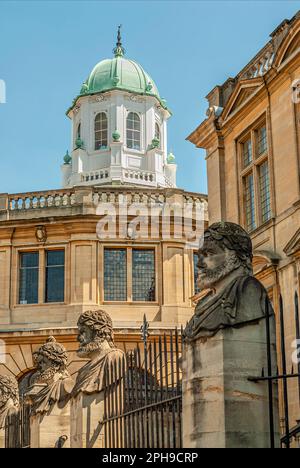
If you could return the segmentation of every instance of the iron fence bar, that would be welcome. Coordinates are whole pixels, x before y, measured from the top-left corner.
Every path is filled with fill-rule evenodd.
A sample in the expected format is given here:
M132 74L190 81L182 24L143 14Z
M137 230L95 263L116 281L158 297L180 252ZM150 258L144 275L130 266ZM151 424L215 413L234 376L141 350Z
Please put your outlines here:
M145 401L145 407L147 407L148 401L148 354L147 339L145 339L144 342L144 379L145 395L144 393ZM149 447L149 433L148 414L146 410L146 413L143 413L143 418L145 423L146 435L146 439L147 447Z
M293 378L299 378L300 376L300 374L296 373L293 374L277 375L272 376L260 377L254 377L256 376L250 377L248 379L249 381L256 382L272 380L274 381L279 380Z
M129 411L130 409L130 374L132 370L131 369L129 360L129 356L127 354L127 359L126 380L126 385L127 385L126 389L127 403L127 407L125 411ZM127 419L127 437L126 441L125 448L130 448L131 437L130 422L130 416L128 416Z
M268 376L272 376L272 358L271 345L270 322L270 305L269 300L267 295L265 300L266 318L266 327L267 349L267 356ZM270 435L270 443L272 450L275 446L275 435L274 424L273 401L273 384L272 380L268 380L268 384L269 406L269 413Z
M299 311L299 307L298 294L296 290L295 293L294 297L295 311L295 316L296 336L296 341L298 364L297 363L298 372L298 392L299 404L300 402L300 360L298 356L300 345L300 330Z
M131 353L130 357L131 369L132 376L131 383L131 390L130 388L131 396L131 400L134 407L134 385L135 373L136 365L134 362L134 353ZM132 414L131 422L132 426L132 446L129 448L136 448L136 439L137 441L136 434L136 419L137 418L133 417L133 411Z
M154 365L155 385L155 396L154 398L156 404L158 401L158 380L157 351L157 344L155 339L154 344ZM158 411L155 411L156 432L156 444L158 448L159 446L159 429L158 431L159 423L159 416Z
M138 395L139 391L138 386L138 374L137 369L139 369L138 356L137 350L135 348L134 353L134 360L135 366L133 376L134 379L133 384L135 399L135 406L138 407L138 402L139 400ZM141 448L140 439L140 429L139 431L140 424L140 420L141 416L140 413L137 413L136 421L137 429L137 448Z
M162 340L160 335L159 337L159 357L160 377L160 400L162 403L163 399L163 365L162 346ZM164 409L162 404L161 406L161 412L160 410L161 416L161 422L160 420L161 426L161 447L158 448L165 448L164 443L165 440L164 435Z
M130 414L133 414L140 411L140 410L149 409L152 407L154 408L158 406L163 406L161 405L167 404L173 402L179 401L181 400L181 396L177 395L179 396L172 397L157 403L148 404L148 405L141 408L138 408L134 409L127 413L125 413L121 416L126 416ZM108 421L113 420L118 418L120 416L113 416L109 418L108 417Z
M110 419L112 414L111 413L111 376L110 372L109 365L107 366L108 370L108 410L108 446L111 447L111 440L112 442L111 433L111 424Z
M149 390L150 394L149 398L151 402L152 403L153 403L152 399L153 391L153 363L152 348L152 344L150 341L149 346ZM154 444L154 437L153 416L153 409L152 406L149 410L150 416L150 447L153 448Z
M137 378L137 385L139 382L140 390L140 404L142 404L143 398L143 387L142 372L142 368L141 353L139 345L137 349L138 351L138 360L137 367L138 371ZM145 442L144 421L144 416L142 410L139 414L139 420L141 427L141 437L140 441L141 443L141 447L144 447ZM139 399L138 401L137 399L137 405L138 403Z
M171 365L171 380L172 392L172 396L174 396L175 385L174 376L174 361L173 342L173 334L171 330L170 336L171 340L170 341L170 345ZM176 445L176 430L175 409L173 404L172 406L172 435L173 445L174 449Z
M281 349L282 371L283 375L287 375L286 366L286 361L285 338L284 320L283 311L283 301L281 293L280 295L279 301L280 311L280 321L281 343ZM290 449L289 426L289 416L288 397L288 393L287 380L284 376L283 381L284 407L285 430L287 442L286 443L286 448Z
M176 363L178 383L177 384L177 394L180 395L182 394L182 387L180 381L180 374L179 353L179 342L178 331L176 327L176 337L177 335L176 344L176 349L177 347L176 356ZM179 434L180 446L182 446L183 442L182 421L182 399L179 399L177 404L178 404L179 426ZM180 343L181 343L180 349L181 353L181 357L183 355L184 347L184 343L182 339L183 333L183 326L181 326L180 333L181 339Z
M122 435L122 448L126 447L127 429L126 418L122 417L125 411L126 405L126 366L125 357L123 354L122 361L122 386L120 386L122 394L121 398L122 404L121 408L122 420L122 428L123 426Z
M115 412L119 419L119 403L118 396L119 382L118 369L121 367L117 366L117 360L115 360L114 363L114 370L115 382L114 386L115 406ZM116 433L115 442L115 447L119 449L119 438L120 434L119 425L119 421L118 419L115 429ZM118 363L119 365L119 361L118 359Z
M164 332L164 351L165 377L165 381L166 393L168 396L169 392L169 388L168 371L168 353L166 335ZM166 405L166 414L167 434L167 442L169 448L171 444L170 439L170 426L169 409L169 405Z

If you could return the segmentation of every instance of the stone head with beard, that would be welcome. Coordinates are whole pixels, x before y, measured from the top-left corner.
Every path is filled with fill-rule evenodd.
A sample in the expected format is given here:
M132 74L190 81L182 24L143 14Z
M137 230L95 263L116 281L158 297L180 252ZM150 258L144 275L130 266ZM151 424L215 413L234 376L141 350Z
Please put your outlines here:
M188 324L184 332L185 341L190 341L197 338L213 336L221 329L242 325L265 317L267 294L262 284L254 278L252 267L252 243L250 237L242 227L230 222L220 222L212 225L205 231L198 254L199 258L198 266L199 272L197 283L201 291L194 315Z
M235 273L248 275L252 275L252 245L250 237L244 229L234 223L224 222L212 224L205 232L198 253L199 258L198 269L199 267L198 285L201 290L206 289L213 288L224 279Z
M77 353L79 357L86 358L91 357L92 354L104 348L107 349L115 349L113 338L113 325L110 317L104 310L99 310L95 311L87 311L82 313L78 321L78 340L80 344Z
M74 388L72 393L75 398L79 393L90 394L99 392L103 389L104 383L104 373L108 366L122 359L124 355L123 351L117 349L114 343L113 325L110 317L104 310L97 310L95 311L87 311L81 314L78 321L78 334L79 348L77 352L79 357L89 359L89 361L79 370Z
M50 336L45 343L33 353L33 360L36 368L34 372L28 375L22 384L20 391L31 405L33 414L40 413L49 413L56 403L64 404L68 399L74 385L74 382L67 369L68 355L64 346L57 342L55 338Z
M33 359L36 366L37 370L34 375L33 383L44 383L49 384L58 379L69 374L67 372L67 368L68 356L66 350L62 345L57 342L55 338L51 336L47 339L46 343L41 346L37 351L33 353Z
M16 411L19 406L19 393L18 384L15 378L8 376L0 375L0 429L3 429L5 425L5 420L7 415L12 411Z

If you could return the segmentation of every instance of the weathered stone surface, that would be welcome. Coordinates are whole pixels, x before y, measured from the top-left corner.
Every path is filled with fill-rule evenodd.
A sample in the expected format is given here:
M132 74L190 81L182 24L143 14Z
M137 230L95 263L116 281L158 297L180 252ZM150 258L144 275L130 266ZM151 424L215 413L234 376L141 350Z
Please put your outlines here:
M63 447L66 448L70 447L70 401L62 406L56 403L52 407L50 414L40 414L42 413L33 414L30 419L31 437L31 448L56 448L60 442L60 438L64 439Z
M267 366L266 357L266 342L265 323L261 321L241 328L220 330L214 337L207 338L200 338L185 346L183 374L183 433L184 447L193 448L241 448L270 447L269 415L268 410L268 387L265 382L255 383L248 381L248 376L260 376L262 367ZM274 384L274 404L275 422L278 428L277 395L277 389ZM273 363L276 369L275 343L273 334Z
M213 336L218 330L247 323L265 317L265 312L267 294L263 286L253 277L252 264L252 242L246 231L237 224L226 222L212 224L206 231L198 253L199 257L199 275L198 280L200 288L209 290L206 296L198 302L194 315L186 327L184 334L186 340L190 341L203 336Z
M70 439L71 448L104 448L104 440L103 425L101 422L104 412L104 392L102 391L92 394L88 394L80 392L76 397L71 400L71 441Z
M101 423L104 413L104 396L105 372L115 363L120 361L124 355L123 351L117 349L114 343L113 326L110 316L102 310L96 311L88 311L82 314L78 321L79 334L78 339L80 346L78 352L78 356L82 358L87 358L90 360L79 370L74 388L72 393L71 408L71 447L78 448L82 447L95 448L103 447L103 428Z
M270 431L268 413L268 387L266 383L254 383L249 381L249 377L261 375L262 368L267 368L267 351L266 316L270 322L274 372L276 371L275 323L273 311L265 289L252 275L252 244L249 235L237 224L221 222L214 224L205 231L203 242L199 250L199 285L208 293L198 302L194 315L184 331L185 348L183 359L183 425L184 447L194 448L215 447L239 448L256 447L270 447ZM274 407L275 423L278 424L278 411L277 388L274 384Z
M16 379L13 377L0 375L0 448L5 448L5 424L6 418L10 413L18 410L19 404L19 398L18 385Z
M8 376L0 376L0 429L3 429L5 426L5 419L8 413L13 410L17 410L19 406L19 400L18 385L16 379L12 377Z
M103 389L104 381L104 374L106 367L112 364L123 357L124 353L115 347L113 336L113 330L112 321L109 315L105 311L99 310L97 311L88 311L82 314L78 321L79 334L78 339L80 346L78 352L78 356L82 358L88 358L90 361L79 370L73 391L71 396L76 397L81 392L87 394L91 394L99 392Z
M28 376L27 381L22 383L24 386L23 390L25 397L32 407L32 414L49 414L56 402L62 406L68 400L74 384L73 380L67 370L67 352L63 346L56 342L55 338L49 337L46 343L35 352L33 356L36 366L36 370Z

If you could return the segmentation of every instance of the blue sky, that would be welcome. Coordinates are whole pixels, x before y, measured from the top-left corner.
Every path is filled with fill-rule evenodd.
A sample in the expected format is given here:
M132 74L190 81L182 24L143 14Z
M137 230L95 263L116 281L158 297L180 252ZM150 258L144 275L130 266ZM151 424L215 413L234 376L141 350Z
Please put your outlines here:
M181 188L202 193L207 191L205 153L184 140L205 116L207 105L205 97L211 89L239 71L269 39L269 35L283 19L292 17L300 7L299 1L154 1L30 1L0 1L0 79L5 80L7 88L7 103L0 106L0 155L1 165L0 192L12 193L60 188L60 165L66 150L70 144L70 122L64 113L78 92L83 81L97 62L112 55L117 25L123 24L123 40L127 57L137 60L153 78L158 86L161 96L166 98L174 116L169 120L169 148L176 154L178 165L178 184Z

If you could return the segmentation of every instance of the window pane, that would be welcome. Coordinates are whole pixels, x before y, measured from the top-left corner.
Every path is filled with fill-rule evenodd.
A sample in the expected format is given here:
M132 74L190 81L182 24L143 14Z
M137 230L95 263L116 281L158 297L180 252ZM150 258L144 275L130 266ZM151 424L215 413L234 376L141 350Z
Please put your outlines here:
M197 252L194 252L193 254L194 272L194 294L198 294L200 291L200 289L197 284L198 275L199 271L198 266L197 266L199 261L199 257Z
M65 271L65 253L63 249L59 251L46 251L46 292L45 302L64 302Z
M247 231L251 231L256 228L255 219L255 209L254 188L254 183L253 174L251 174L245 178L245 199L246 217Z
M160 139L160 128L157 122L155 125L155 139L156 137L159 141Z
M95 125L94 129L95 133L95 149L97 150L106 148L108 144L108 122L106 114L102 112L98 114L97 115L95 119Z
M133 263L132 267L133 283L133 301L155 301L155 255L154 250L135 250L134 248L132 259Z
M266 152L267 150L267 138L266 127L264 126L260 128L257 133L257 142L258 156Z
M248 139L243 145L243 160L244 168L248 166L252 161L252 146L251 139Z
M130 148L139 150L141 145L140 144L140 119L138 115L139 114L133 113L132 112L128 114L127 121L127 147Z
M266 162L260 166L259 170L260 192L261 208L261 212L262 222L264 222L268 221L271 217L270 193L269 174L268 163Z
M19 289L19 304L34 304L38 303L38 287L39 265L39 253L37 252L31 253L21 253L20 256Z
M104 301L127 301L127 254L126 249L104 249Z

